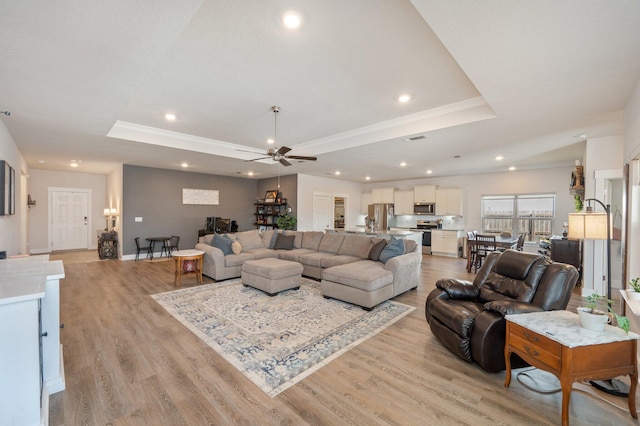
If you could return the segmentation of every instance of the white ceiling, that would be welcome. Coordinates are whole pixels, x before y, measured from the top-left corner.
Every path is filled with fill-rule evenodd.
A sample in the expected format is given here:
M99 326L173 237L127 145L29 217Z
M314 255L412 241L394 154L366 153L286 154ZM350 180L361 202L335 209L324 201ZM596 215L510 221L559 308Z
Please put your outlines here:
M623 134L623 109L640 76L640 8L637 0L561 2L554 0L446 0L265 1L181 0L51 2L47 0L1 3L0 11L0 110L11 110L11 116L1 116L30 168L70 170L70 160L82 161L76 171L107 173L121 163L178 170L185 161L193 172L246 176L250 170L256 179L294 173L324 175L340 170L340 179L364 182L367 175L374 182L425 177L428 168L437 176L498 171L513 165L521 169L570 165L583 156L584 138L573 137L581 133L593 138ZM274 163L244 162L261 156L238 150L265 151L274 132L273 105L278 105L278 144L293 148L290 154L318 156L317 162L296 162L285 168ZM294 9L304 18L300 29L290 31L279 24L283 11ZM410 93L413 99L404 105L396 101L401 93ZM166 112L176 113L177 121L169 122L163 118ZM418 134L426 138L410 142L404 140Z

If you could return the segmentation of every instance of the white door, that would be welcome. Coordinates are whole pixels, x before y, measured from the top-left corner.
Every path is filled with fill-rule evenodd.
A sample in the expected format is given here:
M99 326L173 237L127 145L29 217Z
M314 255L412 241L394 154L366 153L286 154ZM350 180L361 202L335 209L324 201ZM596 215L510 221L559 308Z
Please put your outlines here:
M323 231L328 228L333 228L332 222L333 222L332 218L333 202L331 195L322 193L314 193L313 198L313 231Z
M51 203L52 211L52 250L88 249L88 193L82 192L53 191Z

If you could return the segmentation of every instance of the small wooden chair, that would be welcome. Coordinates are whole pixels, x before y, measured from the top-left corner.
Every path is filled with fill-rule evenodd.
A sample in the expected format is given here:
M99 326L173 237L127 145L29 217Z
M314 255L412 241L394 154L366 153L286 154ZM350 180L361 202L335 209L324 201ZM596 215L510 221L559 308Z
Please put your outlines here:
M496 251L496 242L495 235L483 235L477 234L475 241L476 250L474 268L474 272L477 272L477 269L482 266L483 259L487 257L491 253Z
M136 250L136 254L135 261L137 261L141 252L145 252L148 258L152 251L152 250L150 246L140 246L139 237L135 237Z

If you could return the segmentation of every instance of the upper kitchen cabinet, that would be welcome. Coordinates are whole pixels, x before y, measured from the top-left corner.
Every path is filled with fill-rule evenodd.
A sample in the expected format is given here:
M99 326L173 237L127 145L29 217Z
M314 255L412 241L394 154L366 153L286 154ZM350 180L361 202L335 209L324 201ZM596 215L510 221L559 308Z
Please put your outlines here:
M413 199L414 203L436 203L436 185L422 185L420 186L415 186L413 193Z
M372 194L371 192L361 193L360 213L364 215L368 215L368 206L373 203L372 202Z
M436 191L436 215L451 215L462 216L462 190L459 188L438 188Z
M376 204L385 203L394 204L394 188L373 188L372 191L372 204Z
M394 215L412 215L414 211L413 206L414 208L414 191L409 190L407 191L395 191L394 198Z

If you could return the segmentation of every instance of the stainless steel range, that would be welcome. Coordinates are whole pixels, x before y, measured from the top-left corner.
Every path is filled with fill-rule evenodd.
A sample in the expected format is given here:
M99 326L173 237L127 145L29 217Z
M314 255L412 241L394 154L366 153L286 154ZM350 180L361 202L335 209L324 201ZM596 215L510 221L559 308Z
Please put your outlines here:
M422 242L422 254L431 254L431 230L441 228L441 222L434 220L418 220L415 228L410 229L413 231L423 231Z

